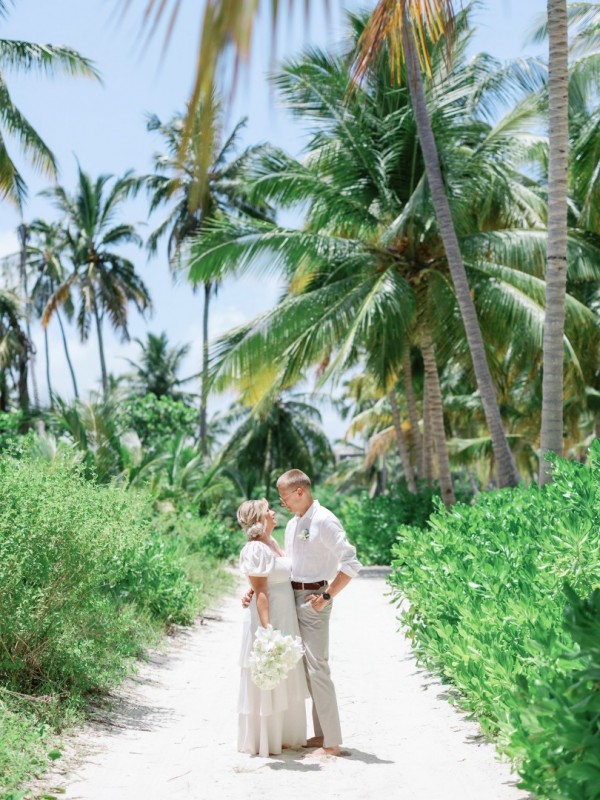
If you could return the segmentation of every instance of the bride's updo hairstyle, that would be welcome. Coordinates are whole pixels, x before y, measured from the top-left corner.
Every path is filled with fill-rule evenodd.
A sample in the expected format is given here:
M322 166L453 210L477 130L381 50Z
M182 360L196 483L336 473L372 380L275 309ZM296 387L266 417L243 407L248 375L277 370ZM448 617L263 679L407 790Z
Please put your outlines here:
M263 498L259 500L249 500L242 503L237 511L237 519L239 524L244 531L249 541L259 538L265 531L266 527L266 516L269 506L267 500Z

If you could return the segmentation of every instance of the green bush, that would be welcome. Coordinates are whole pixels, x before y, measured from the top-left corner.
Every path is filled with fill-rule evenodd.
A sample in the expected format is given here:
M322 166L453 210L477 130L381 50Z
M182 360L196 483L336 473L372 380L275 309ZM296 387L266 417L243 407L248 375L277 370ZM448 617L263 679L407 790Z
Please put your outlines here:
M0 412L0 452L10 448L14 443L22 434L21 432L26 418L21 410L14 410L9 412Z
M176 515L156 515L151 495L114 486L94 484L84 477L82 465L58 452L52 460L34 458L35 448L24 446L16 456L0 456L0 483L3 492L0 507L0 775L0 796L10 796L24 777L40 770L49 761L44 745L51 732L61 726L69 714L81 714L87 694L108 689L132 669L133 660L167 623L189 623L224 585L224 572L201 538L211 536L212 520L189 520L187 528ZM19 693L34 696L47 695L51 705L27 698L18 714L3 704L3 699L17 697ZM15 740L23 742L20 754L13 753Z
M331 487L319 487L314 491L323 504L339 517L347 533L349 539L356 547L360 561L366 565L389 565L392 561L392 548L396 541L400 527L406 525L423 528L435 507L435 500L439 495L439 488L420 485L418 495L411 494L404 481L390 487L389 494L371 497L366 490L354 495L346 495L335 492Z
M578 648L572 634L563 624L567 601L563 588L566 580L580 596L586 596L598 585L600 573L600 540L596 531L600 514L600 442L595 443L588 468L576 462L557 461L553 484L541 489L535 486L480 495L475 506L457 505L447 512L440 507L425 529L402 527L395 547L391 580L396 600L406 596L411 605L403 615L420 660L460 690L462 704L477 715L484 729L519 762L533 757L535 737L523 734L529 706L537 696L535 687L549 687L572 679L576 663L564 657ZM546 731L558 731L572 705L556 703L553 720L545 719ZM544 787L537 789L544 797L572 797L558 792L555 774L548 770ZM583 726L580 731L580 746L586 734Z
M107 685L123 671L123 658L137 653L133 607L122 606L117 613L107 588L118 580L123 563L140 551L150 532L147 508L144 498L110 487L100 488L86 481L77 466L59 460L53 463L34 461L26 455L19 460L7 457L0 458L0 483L3 487L0 508L0 594L2 609L0 616L0 680L19 691L31 692L41 689L82 692Z
M515 730L508 749L521 761L522 787L539 795L568 800L596 800L600 795L600 590L596 589L588 599L582 600L568 587L566 593L570 602L566 617L566 626L576 645L573 652L565 655L569 669L565 671L559 670L548 680L524 686L522 707L514 711L512 721Z
M46 754L40 740L40 734L47 735L49 732L44 724L39 721L34 714L23 712L20 708L18 713L13 709L0 696L0 796L5 800L14 797L23 797L22 793L12 792L17 784L31 776L32 771L43 768L46 761Z
M179 400L175 400L168 396L158 397L151 392L143 396L133 396L124 401L119 410L120 423L123 428L135 430L144 446L155 452L160 452L164 450L168 442L173 441L173 432L192 438L196 432L198 425L198 411Z
M189 624L193 621L195 609L193 600L194 588L187 579L177 543L153 534L135 554L127 555L122 564L115 581L109 586L112 596L122 601L134 602L138 608L147 610L152 617L168 623Z

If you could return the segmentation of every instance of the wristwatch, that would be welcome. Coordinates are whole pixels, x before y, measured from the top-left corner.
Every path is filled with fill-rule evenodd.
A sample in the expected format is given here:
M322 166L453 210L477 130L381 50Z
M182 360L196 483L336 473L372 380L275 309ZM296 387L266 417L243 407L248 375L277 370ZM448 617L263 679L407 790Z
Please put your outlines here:
M324 600L328 601L331 600L331 595L327 592L323 592L321 596Z

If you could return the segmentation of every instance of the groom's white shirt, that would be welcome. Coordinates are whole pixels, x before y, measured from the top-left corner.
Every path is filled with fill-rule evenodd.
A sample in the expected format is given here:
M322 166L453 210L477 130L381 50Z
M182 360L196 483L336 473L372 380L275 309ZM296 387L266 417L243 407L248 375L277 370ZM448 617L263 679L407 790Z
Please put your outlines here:
M285 532L285 551L287 556L291 558L292 571L291 580L300 582L310 583L322 580L330 580L340 571L353 578L357 575L362 566L356 556L356 548L349 543L342 525L335 515L315 500L302 517L296 516L292 517L287 524Z

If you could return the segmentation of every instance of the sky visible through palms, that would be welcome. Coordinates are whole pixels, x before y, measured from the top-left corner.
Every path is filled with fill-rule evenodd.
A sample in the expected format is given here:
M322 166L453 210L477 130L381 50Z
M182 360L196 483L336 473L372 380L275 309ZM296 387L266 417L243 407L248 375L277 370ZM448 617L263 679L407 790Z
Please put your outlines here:
M159 139L145 131L145 114L152 112L165 119L183 108L190 87L202 4L196 0L185 1L168 50L161 59L163 39L160 31L145 49L139 26L146 0L134 0L126 18L119 17L120 2L65 0L55 4L42 0L17 0L7 19L0 22L0 37L70 45L94 61L103 76L103 87L85 79L54 79L7 73L13 98L58 157L61 183L69 190L74 189L78 159L83 169L93 176L104 172L120 175L130 168L149 173L152 153L161 147ZM131 311L130 326L131 336L145 338L146 331L167 332L171 344L191 342L192 347L183 368L182 376L198 372L201 359L201 297L184 284L172 286L164 246L150 262L143 251L128 252L149 288L155 304L154 315L146 321ZM302 148L302 130L278 105L265 76L271 65L271 43L266 19L261 20L255 34L255 53L249 68L241 75L227 126L229 131L241 116L249 116L242 143L250 145L267 139L297 155ZM487 51L500 60L540 52L540 47L524 44L535 17L545 10L546 0L486 0L476 14L477 28L471 51ZM277 282L255 277L224 284L212 307L211 336L216 336L273 305L280 291ZM317 1L310 25L305 25L297 2L298 17L286 20L277 42L276 57L290 55L309 45L332 46L339 42L344 30L344 10L370 8L374 2L347 0L343 3L331 2L330 22L326 21ZM72 327L72 355L82 395L99 387L99 370L93 342L82 345ZM22 166L29 188L29 200L25 209L26 222L35 217L56 218L56 212L45 198L36 196L49 182ZM54 390L66 398L73 392L62 350L57 324L49 327L53 356ZM115 374L127 371L127 358L136 359L140 350L134 342L123 344L107 330L106 344L108 369ZM0 256L16 249L14 230L19 223L18 213L5 203L0 205ZM129 204L125 221L147 221L147 200L143 194ZM42 362L43 344L41 330L34 334L38 354L37 369L42 398L46 396ZM345 428L332 411L323 414L330 437L340 436ZM147 234L164 218L159 211L141 232ZM208 412L224 405L224 400L214 399Z

